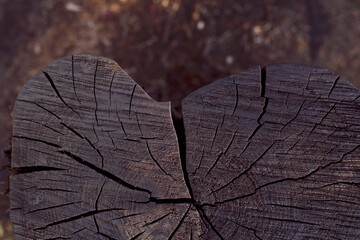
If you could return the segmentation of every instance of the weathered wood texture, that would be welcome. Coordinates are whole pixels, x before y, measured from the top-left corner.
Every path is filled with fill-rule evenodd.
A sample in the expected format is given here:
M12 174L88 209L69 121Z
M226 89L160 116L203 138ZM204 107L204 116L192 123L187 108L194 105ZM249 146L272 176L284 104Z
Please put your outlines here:
M275 64L262 69L256 68L215 82L198 90L184 99L182 109L184 119L173 116L170 103L159 103L153 100L112 60L91 55L76 55L55 61L25 84L18 97L14 109L12 168L13 172L10 183L11 211L15 239L360 239L360 92L344 79L324 69L293 64Z

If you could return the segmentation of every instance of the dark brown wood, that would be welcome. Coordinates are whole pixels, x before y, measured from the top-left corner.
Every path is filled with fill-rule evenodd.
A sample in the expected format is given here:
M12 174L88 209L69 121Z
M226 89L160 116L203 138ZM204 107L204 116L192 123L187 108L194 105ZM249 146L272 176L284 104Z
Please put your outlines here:
M14 108L13 150L12 167L17 173L11 177L11 217L14 227L15 238L32 237L37 239L52 238L70 238L93 239L96 234L101 238L128 239L138 236L145 238L149 236L166 237L172 233L190 206L189 203L179 204L156 204L157 199L173 199L190 197L184 182L176 136L172 122L169 103L159 103L153 100L114 62L108 59L89 55L76 55L55 61L47 67L46 72L40 72L25 84L19 95Z
M14 108L12 168L13 172L10 183L11 211L15 239L321 239L360 239L360 112L360 92L344 79L324 69L294 64L275 64L262 69L258 67L215 82L198 90L183 100L183 116L172 113L170 103L160 103L153 100L112 60L92 55L75 55L52 62L44 72L40 72L26 83L19 95Z
M360 110L359 91L344 79L324 69L294 64L275 64L262 69L254 68L237 75L215 82L193 93L184 100L183 105L187 152L187 169L195 199L203 204L204 211L215 229L226 239L360 239L360 124Z

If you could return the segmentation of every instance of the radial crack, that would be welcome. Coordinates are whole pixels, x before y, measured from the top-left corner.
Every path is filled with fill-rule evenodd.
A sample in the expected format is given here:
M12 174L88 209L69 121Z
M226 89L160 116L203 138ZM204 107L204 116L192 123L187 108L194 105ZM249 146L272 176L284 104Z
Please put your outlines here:
M258 131L262 126L261 121L262 118L266 112L266 110L268 105L269 99L267 97L264 99L264 103L262 111L258 117L256 121L258 124L258 126L257 126L249 137L247 141L251 141L251 140L253 137Z
M120 117L118 111L116 111L116 114L119 122L122 130L125 135L125 138L127 138L127 134L124 128L123 122L122 122Z
M106 180L105 180L102 185L98 194L97 198L95 202L95 209L98 210L99 210L98 207L99 200L102 192L103 190L103 188L106 182Z
M185 213L182 217L175 229L173 231L170 235L168 239L169 240L170 240L174 237L176 233L183 223L189 211L190 211L191 206L191 204Z
M45 171L64 171L69 169L64 169L60 168L45 166L28 166L26 167L12 167L11 169L12 175L16 175L29 173Z
M214 133L211 144L210 148L210 152L212 150L213 146L214 143L217 135L219 126L217 126Z
M54 143L53 143L43 140L32 138L23 136L13 135L13 138L25 139L27 140L34 141L46 144L47 145L57 148L61 148L62 147L58 145Z
M98 143L100 142L98 141L100 141L97 133L96 132L95 126L96 125L92 124L92 129L96 138L96 143L95 141L94 145ZM100 127L102 131L103 131L101 127Z
M310 131L308 135L309 136L311 135L316 128L318 126L322 124L322 123L325 119L331 112L335 107L336 106L336 102L335 104L330 107L330 108L326 113L321 119L319 122L320 123L315 123L313 127Z
M74 129L73 128L69 126L64 123L61 122L60 124L61 124L72 132L77 136L82 139L86 140L91 147L95 150L100 157L101 159L101 165L103 169L104 167L104 158L99 149L95 147L95 146L88 138L83 136ZM94 132L97 138L97 136L95 130L94 131ZM97 139L99 140L98 137Z
M315 189L319 189L327 187L341 184L345 185L354 186L358 188L360 188L360 183L353 182L349 182L341 181L340 182L336 182L327 184L320 187L315 188Z
M141 235L145 233L145 231L141 232L136 235L129 240L134 240L138 239Z
M107 178L108 178L132 190L136 190L138 191L145 192L151 195L151 191L138 187L135 186L128 183L111 173L107 171L97 167L89 162L88 162L81 158L67 151L61 150L62 151L58 151L58 152L68 156L77 162L85 166L90 168L100 174Z
M277 141L278 140L276 140L253 162L250 165L250 166L235 177L227 183L226 184L211 192L210 192L209 196L210 195L222 189L223 189L228 186L232 183L234 182L242 176L246 174L252 169L255 164L261 160L274 145Z
M196 205L195 206L198 211L200 215L201 217L202 215L202 219L205 223L209 224L209 225L215 234L222 240L226 239L223 237L222 236L217 230L205 213L204 208L203 210L202 206Z
M292 208L302 210L309 210L309 208L300 207L298 206L289 205L281 204L267 204L265 205L274 206L288 208Z
M116 71L115 71L112 76L112 77L109 87L109 103L111 109L112 99L112 88L114 80L115 74L118 72Z
M79 193L76 191L69 190L57 188L39 188L35 186L36 190L45 191L52 191L56 192L56 191L60 192L75 193Z
M202 153L201 157L199 161L199 164L198 165L192 174L195 175L200 167L201 167L204 156L205 151L203 146L202 148Z
M262 67L260 71L262 72L260 72L261 76L261 97L265 97L266 85L266 77L267 73L266 71L266 67Z
M116 147L114 139L111 137L110 132L106 132L108 136L111 141L115 151L116 149L117 151L117 147Z
M129 115L131 113L132 103L133 98L135 91L135 90L137 86L137 84L135 84L132 90L132 91L129 104Z
M21 102L25 102L28 103L33 104L49 113L54 116L58 119L62 121L62 119L57 115L46 108L34 102L29 101L21 99L17 99L17 101Z
M247 141L251 141L251 140L261 127L262 126L261 121L261 120L266 112L266 110L268 106L269 98L265 96L266 90L266 67L262 67L260 71L260 86L261 84L260 95L263 99L264 97L264 102L262 111L258 117L256 121L258 125L254 130L250 136L249 136Z
M93 79L94 84L93 86L93 90L95 105L95 117L97 124L99 124L98 119L97 113L98 109L98 105L96 93L96 77L97 73L98 65L99 62L97 60L94 74L94 81Z
M302 221L291 219L285 219L279 218L269 217L265 217L265 216L262 218L278 221L282 221L296 223L311 225L318 225L320 224L305 222L306 221Z
M162 199L158 199L154 197L150 197L149 201L143 202L141 203L147 203L152 202L158 204L193 204L195 203L193 199L191 198L178 198Z
M105 237L110 240L117 240L113 238L108 235L101 232L100 233L100 228L99 226L95 215L93 215L93 219L97 230L97 233L100 234L100 235Z
M30 122L35 123L42 126L43 127L47 128L61 135L65 135L64 134L54 128L51 127L46 125L46 124L41 123L34 120L23 119L22 121L26 121Z
M262 240L262 238L260 238L257 234L257 230L243 225L231 220L231 222L232 222L237 225L250 231L253 232L254 235L257 239Z
M33 230L43 230L49 227L73 221L86 217L92 216L100 213L112 211L123 210L125 209L119 208L110 208L112 209L107 209L90 211L74 216L68 218L53 222L42 227L36 228Z
M360 148L360 144L354 147L354 148L343 154L341 158L337 161L333 161L321 166L319 166L305 175L299 177L287 178L280 179L267 183L255 188L251 193L228 199L221 201L216 202L213 204L205 203L201 205L203 206L214 206L218 204L221 204L249 197L254 195L257 191L261 189L269 186L272 185L288 181L294 181L303 180L311 176L316 173L322 169L325 169L332 165L342 162L345 157Z
M145 227L156 223L160 221L165 218L171 214L173 213L170 213L172 212L168 213L150 222L144 224L142 227Z
M315 70L317 69L313 70L313 72L309 72L309 74L307 80L306 86L304 90L303 88L303 95L306 89L307 91L309 89L309 85L310 83L311 77L314 71L317 71Z
M307 99L305 99L300 106L296 113L294 117L287 122L281 129L280 132L282 132L284 128L292 123L298 116L303 108L304 103L305 105L306 100Z
M151 152L149 146L148 142L146 139L145 141L147 148L148 151L151 158L160 169L165 175L169 176L174 180L176 179L170 174L165 171L154 157Z
M62 101L64 105L70 109L76 114L78 115L81 120L81 117L77 111L76 111L70 106L66 103L60 94L55 85L55 84L48 73L44 71L42 71L46 78L49 82L51 86L60 100Z
M135 216L142 215L145 213L133 213L135 214L130 214L119 217L114 218L109 221L121 220L119 219L129 218Z
M172 108L171 115L174 127L176 132L176 136L178 141L178 147L180 154L181 166L185 182L191 198L192 199L194 200L193 191L190 182L187 170L186 153L186 140L184 122L182 111L182 108L178 111L175 110L175 108Z
M234 86L235 84L235 88L236 92L235 90L236 101L234 106L233 111L231 115L232 116L233 116L236 110L238 105L239 95L238 90L238 86L235 81L234 76L233 74L232 78Z
M221 152L218 155L216 159L212 165L209 169L204 177L205 179L209 174L219 161L221 159L222 155L225 155L228 151L234 140L237 133L237 132L236 130L233 134L231 141L230 141L225 150L226 151Z
M25 213L26 214L33 213L35 212L47 210L57 208L71 205L83 202L81 201L76 201L78 202L74 202L63 204L52 206L39 209L32 210Z
M330 90L328 94L328 97L329 99L331 94L335 88L337 83L338 83L338 81L340 78L340 76L337 76L334 81L332 87L331 86Z

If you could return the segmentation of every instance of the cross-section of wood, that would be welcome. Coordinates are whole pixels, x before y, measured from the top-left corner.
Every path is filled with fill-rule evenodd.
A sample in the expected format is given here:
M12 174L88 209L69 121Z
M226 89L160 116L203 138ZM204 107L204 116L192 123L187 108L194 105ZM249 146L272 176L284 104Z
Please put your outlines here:
M11 211L15 239L356 239L360 238L360 92L344 79L324 69L295 64L276 64L263 68L257 67L215 82L194 92L183 100L182 116L172 112L170 103L159 103L152 99L113 61L99 56L81 54L57 60L27 82L20 92L14 108L13 129L12 175L10 183Z
M201 203L205 213L214 227L224 239L356 239L360 237L360 108L359 91L344 79L324 69L294 64L275 64L262 69L254 68L239 74L215 82L189 95L183 102L183 110L186 140L187 169L194 198Z
M164 238L170 235L189 207L189 203L177 204L156 204L162 199L185 199L190 197L185 184L179 156L178 142L172 122L169 103L159 103L153 100L114 62L108 59L89 55L76 55L55 61L47 67L46 71L40 72L25 85L19 95L14 109L13 150L12 167L16 173L11 178L11 216L14 227L15 238L29 237L39 239L71 238L93 239L95 235L105 239L128 239L138 237Z

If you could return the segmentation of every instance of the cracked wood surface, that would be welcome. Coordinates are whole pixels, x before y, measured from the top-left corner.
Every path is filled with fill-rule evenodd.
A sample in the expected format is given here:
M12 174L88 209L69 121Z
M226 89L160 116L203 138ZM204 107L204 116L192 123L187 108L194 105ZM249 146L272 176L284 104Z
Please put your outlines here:
M76 55L55 61L25 84L18 97L14 111L14 120L13 143L15 147L12 166L17 172L11 178L12 200L11 204L13 221L16 238L31 237L38 239L74 238L91 239L96 235L104 239L124 239L169 236L190 206L187 202L160 204L156 204L159 199L186 199L190 197L185 184L179 154L177 139L172 122L169 103L159 103L153 100L114 62L108 59L87 55ZM170 226L165 228L159 226Z
M10 183L11 211L15 239L274 239L360 239L360 124L360 92L344 79L324 69L294 64L274 64L262 69L258 67L217 81L194 92L183 100L182 116L171 110L170 104L155 102L112 60L96 56L82 54L56 60L26 83L19 95L14 108L14 117L12 166L13 172Z

